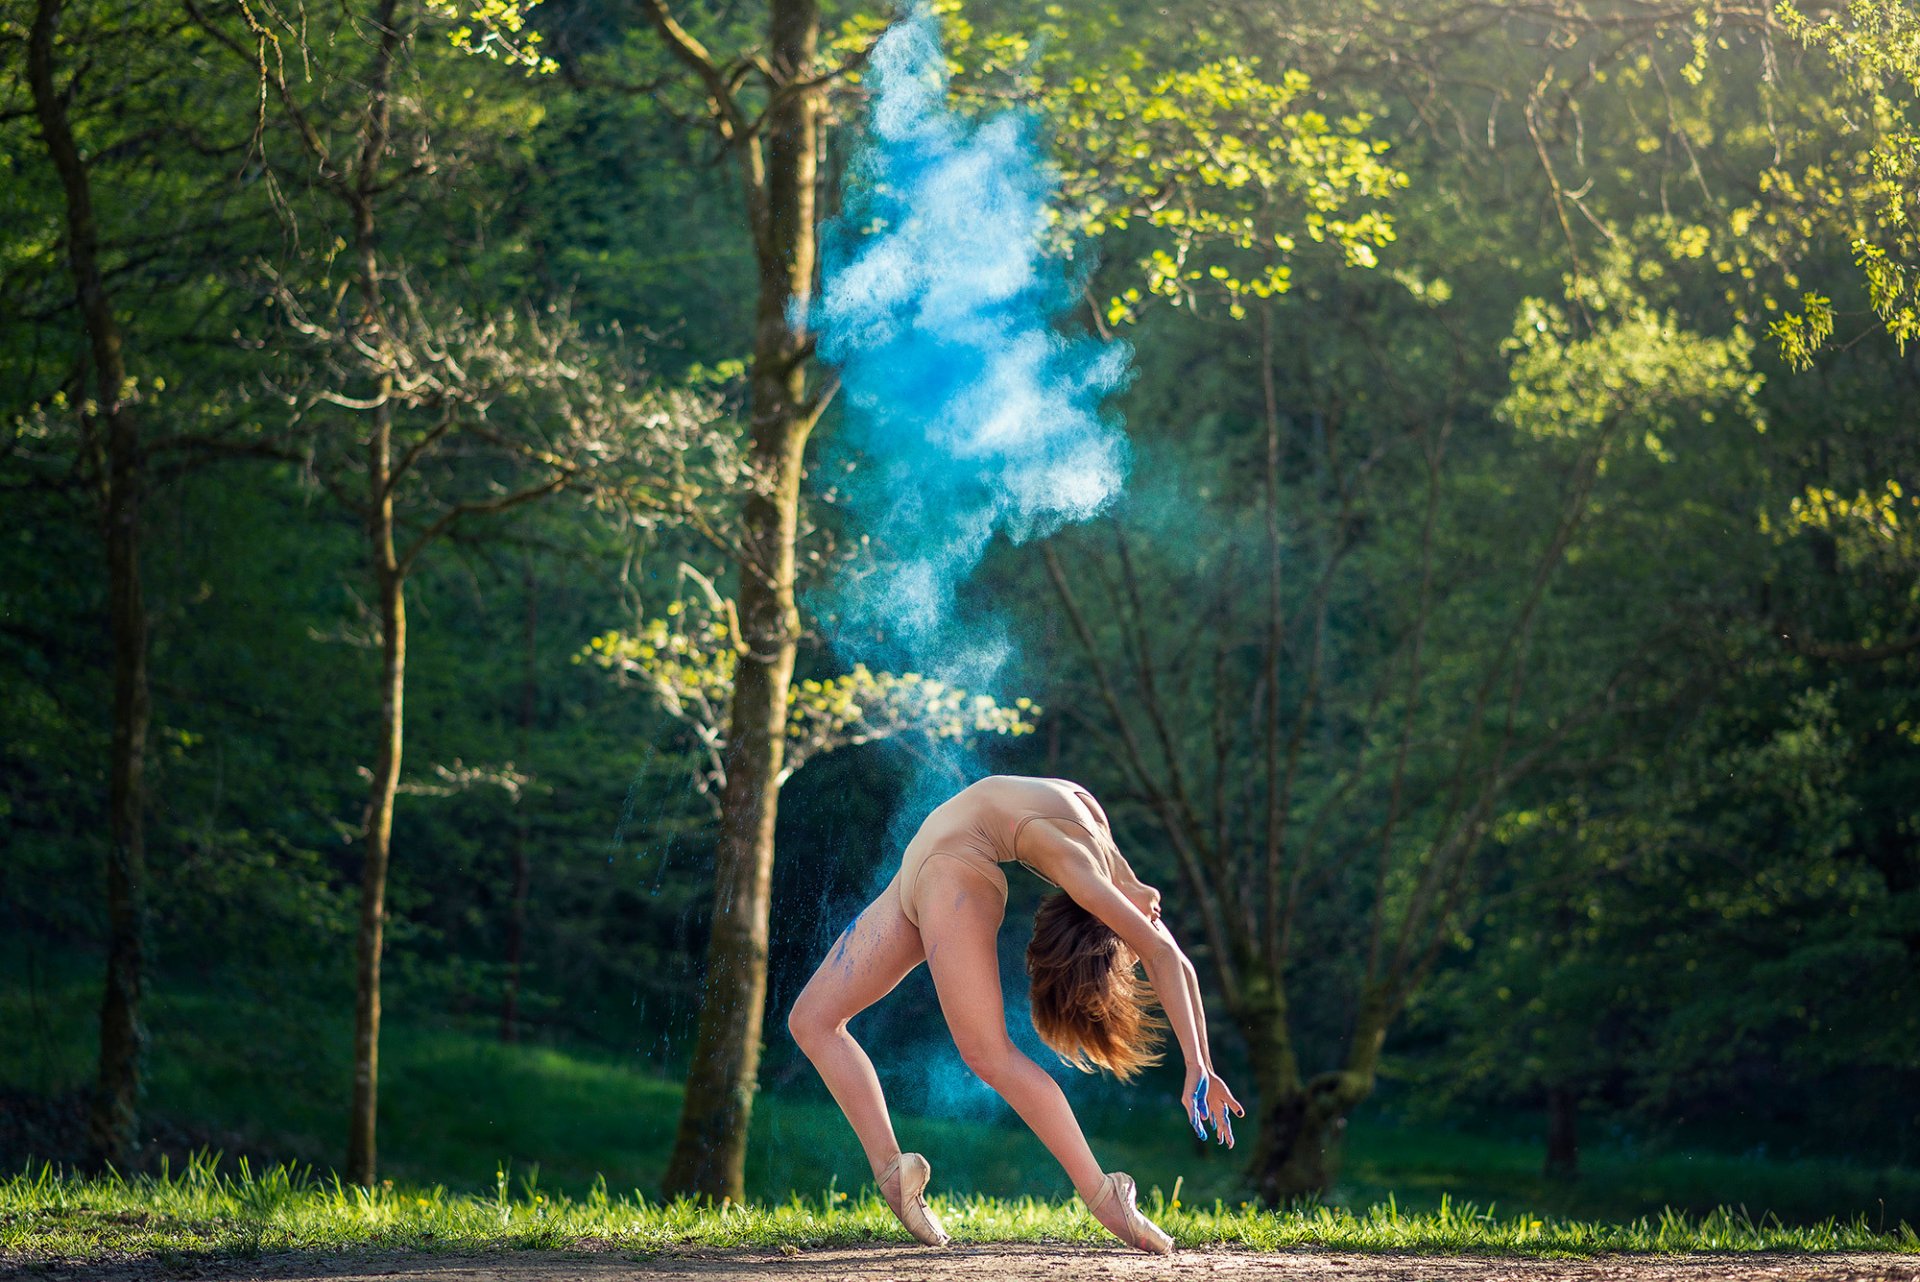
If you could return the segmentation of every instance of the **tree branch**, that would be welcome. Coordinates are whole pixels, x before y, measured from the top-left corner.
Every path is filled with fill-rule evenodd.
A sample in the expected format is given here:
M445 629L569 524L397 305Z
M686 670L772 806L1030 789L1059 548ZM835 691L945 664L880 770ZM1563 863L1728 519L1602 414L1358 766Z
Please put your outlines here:
M460 521L470 516L498 514L528 502L557 492L565 487L572 475L563 472L540 485L487 500L468 501L454 505L417 536L397 562L397 572L403 576L410 572L414 563L427 546Z

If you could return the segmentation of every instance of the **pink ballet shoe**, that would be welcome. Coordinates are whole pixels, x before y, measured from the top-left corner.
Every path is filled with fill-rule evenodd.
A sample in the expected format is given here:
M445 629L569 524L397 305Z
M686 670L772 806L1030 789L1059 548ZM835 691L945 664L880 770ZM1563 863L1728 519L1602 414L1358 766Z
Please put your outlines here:
M1130 1174L1105 1173L1100 1191L1089 1205L1089 1210L1097 1217L1110 1198L1118 1198L1123 1218L1124 1233L1115 1229L1116 1237L1138 1249L1163 1256L1173 1254L1174 1240L1138 1210L1136 1185Z
M902 1224L917 1240L928 1246L947 1246L950 1237L924 1201L924 1191L930 1179L930 1164L919 1153L900 1153L880 1173L879 1186L883 1196Z

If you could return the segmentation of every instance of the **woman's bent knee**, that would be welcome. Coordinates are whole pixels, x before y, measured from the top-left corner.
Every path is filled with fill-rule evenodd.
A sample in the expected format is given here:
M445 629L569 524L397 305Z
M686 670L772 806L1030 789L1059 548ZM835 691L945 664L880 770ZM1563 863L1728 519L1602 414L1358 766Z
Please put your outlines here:
M1006 1079L1018 1052L1009 1040L995 1041L968 1041L958 1047L962 1060L979 1079L990 1086L995 1086Z
M826 1003L810 999L804 991L789 1012L787 1023L789 1031L798 1046L810 1058L845 1031L847 1020L836 1016Z
M810 1057L814 1052L831 1034L831 1027L803 994L791 1009L787 1021L789 1031L799 1048Z

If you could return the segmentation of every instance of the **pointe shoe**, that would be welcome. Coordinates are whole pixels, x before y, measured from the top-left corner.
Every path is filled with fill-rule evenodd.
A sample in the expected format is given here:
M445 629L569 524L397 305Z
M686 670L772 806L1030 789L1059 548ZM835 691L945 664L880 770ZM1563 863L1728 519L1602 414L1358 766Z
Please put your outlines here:
M1173 1254L1174 1242L1170 1236L1144 1216L1137 1207L1137 1188L1131 1175L1116 1172L1105 1174L1100 1191L1089 1205L1089 1210L1097 1217L1110 1198L1118 1198L1123 1217L1125 1233L1116 1231L1117 1238L1138 1249L1163 1256Z
M881 1171L878 1182L881 1193L904 1227L919 1241L930 1246L947 1246L950 1237L924 1201L924 1191L930 1179L930 1165L922 1155L915 1153L901 1153Z

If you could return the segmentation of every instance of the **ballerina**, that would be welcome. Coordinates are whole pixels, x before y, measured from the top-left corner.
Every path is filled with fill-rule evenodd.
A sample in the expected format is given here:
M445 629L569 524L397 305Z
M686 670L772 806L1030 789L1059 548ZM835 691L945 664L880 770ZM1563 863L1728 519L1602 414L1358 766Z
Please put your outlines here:
M999 984L997 938L1008 895L1003 863L1019 862L1058 888L1038 909L1027 957L1033 1023L1044 1043L1082 1071L1107 1070L1124 1081L1159 1059L1160 1030L1170 1025L1186 1061L1183 1111L1202 1140L1210 1121L1220 1142L1233 1145L1231 1118L1245 1111L1213 1069L1196 973L1161 920L1161 893L1138 878L1115 844L1106 816L1089 792L1066 780L990 775L934 809L908 845L896 876L843 932L793 1005L788 1028L853 1126L884 1198L910 1233L927 1245L945 1245L949 1237L924 1200L931 1169L922 1154L901 1152L873 1064L848 1030L849 1020L891 992L910 971L925 960L958 1052L971 1070L1003 1097L1057 1159L1094 1217L1123 1241L1145 1251L1168 1255L1173 1240L1138 1209L1136 1184L1128 1174L1102 1172L1058 1083L1010 1042ZM1155 1017L1134 966L1140 964L1166 1018Z

